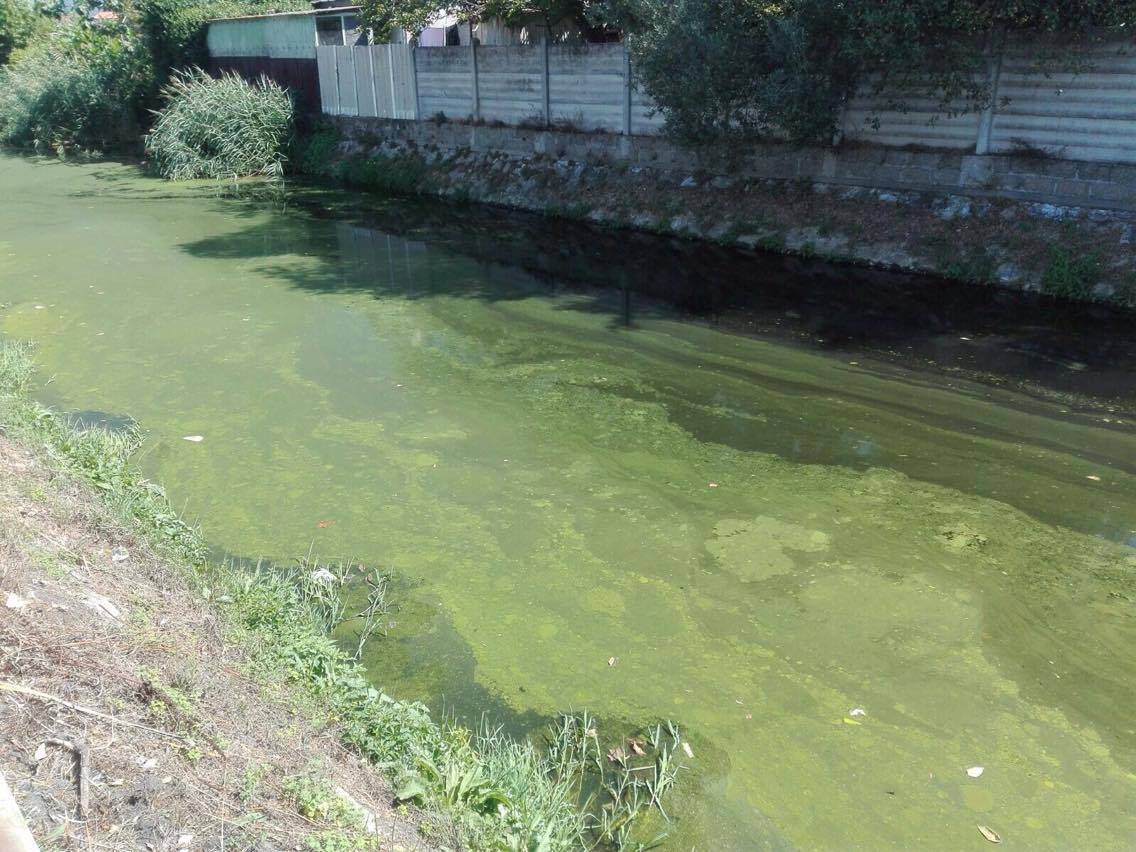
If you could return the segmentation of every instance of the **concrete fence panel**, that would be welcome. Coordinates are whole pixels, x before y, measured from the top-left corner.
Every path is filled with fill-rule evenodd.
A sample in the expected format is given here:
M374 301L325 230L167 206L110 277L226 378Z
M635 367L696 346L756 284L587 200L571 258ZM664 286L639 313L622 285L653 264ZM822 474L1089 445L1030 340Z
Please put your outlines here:
M471 49L467 46L439 48L422 48L415 50L414 59L417 76L419 109L421 118L430 119L441 113L450 118L463 119L474 115L473 94L473 61Z
M583 131L641 135L659 134L664 122L647 93L635 89L633 68L623 44L546 45L415 48L405 45L317 48L320 98L327 114L427 120L442 114L453 120L476 119L513 125L530 122ZM934 95L903 97L904 109L896 108L886 94L866 92L853 99L841 120L846 140L887 147L922 148L971 154L1023 154L1075 160L1136 163L1136 43L1126 37L1077 51L1060 47L1066 59L1040 64L1038 58L1057 51L1034 42L1018 41L990 54L985 74L994 94L990 109L954 115L944 113ZM265 38L273 41L277 53L300 52L297 39L308 20L299 18L243 31L214 23L209 36L211 49L235 54L261 50Z
M627 86L625 47L620 44L586 44L582 45L557 45L549 47L549 81L551 118L554 125L559 124L586 131L601 130L620 134L624 129Z
M842 126L845 139L891 147L917 146L941 149L974 151L978 137L981 115L975 111L955 116L943 113L936 98L929 96L908 97L903 99L903 109L896 108L885 94L875 94L866 91L853 99L845 110Z
M995 109L990 151L1032 153L1073 160L1136 162L1136 50L1131 39L1098 44L1077 52L1068 59L1058 59L1052 48L1019 40L1008 44L1002 57L998 96L1009 100Z
M514 125L524 122L544 123L544 45L517 45L478 48L477 56L479 83L480 115L485 121L499 121Z

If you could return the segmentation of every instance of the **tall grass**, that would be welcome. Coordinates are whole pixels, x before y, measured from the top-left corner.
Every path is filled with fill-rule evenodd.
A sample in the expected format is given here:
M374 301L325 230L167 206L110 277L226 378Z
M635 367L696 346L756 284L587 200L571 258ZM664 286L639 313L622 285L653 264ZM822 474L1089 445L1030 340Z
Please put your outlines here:
M293 126L293 105L289 94L274 82L264 77L252 84L230 72L215 79L199 69L174 73L163 92L167 105L156 114L155 124L146 138L146 148L158 173L169 179L228 178L256 175L277 179L282 178L286 147L290 142Z

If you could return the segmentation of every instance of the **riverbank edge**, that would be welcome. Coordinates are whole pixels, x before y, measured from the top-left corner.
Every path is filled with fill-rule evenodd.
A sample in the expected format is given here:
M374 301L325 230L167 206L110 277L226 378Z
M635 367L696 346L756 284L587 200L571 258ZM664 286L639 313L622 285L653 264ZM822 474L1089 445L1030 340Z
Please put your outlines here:
M746 251L766 251L828 260L832 262L926 274L980 285L1038 292L1057 298L1136 307L1135 213L1121 209L1107 210L1004 198L962 188L956 193L879 189L806 179L792 180L741 176L715 161L696 171L640 164L615 157L601 134L579 134L579 158L569 157L564 146L550 154L496 148L494 133L514 133L513 128L454 127L450 124L325 116L325 121L300 136L292 157L292 168L300 173L332 178L350 186L512 208L613 229L628 229L712 242ZM488 139L475 148L452 141L466 138L467 129Z
M186 610L206 610L212 634L194 634L194 644L209 647L219 626L223 641L240 649L242 682L259 683L273 725L286 731L307 725L332 737L374 774L373 785L388 792L376 827L375 811L344 804L332 777L303 778L287 790L288 804L310 827L306 848L329 850L371 849L396 836L402 841L392 848L415 848L423 841L432 848L596 848L588 815L577 805L575 779L553 776L532 744L510 740L491 730L473 733L451 722L434 722L426 705L395 700L371 686L362 667L321 630L301 587L282 573L209 562L203 538L173 511L162 489L140 476L129 459L140 443L140 435L84 428L28 398L32 370L31 346L0 339L0 439L28 455L51 478L51 491L78 490L79 500L95 507L86 515L106 515L114 537L153 557L148 572L161 587L161 595ZM155 728L186 718L186 711L155 715L153 704L127 707L120 701L103 712L134 715ZM9 610L23 608L48 581L38 576L12 590L6 568L0 575ZM301 763L326 764L327 746L317 741L325 736L306 741L297 756ZM99 706L98 696L86 696L72 681L73 673L62 672L60 688L82 704ZM191 744L176 755L193 767L210 758L204 744L187 737ZM199 719L189 732L224 750L208 719ZM139 670L135 679L147 683L176 682L176 676ZM235 814L252 809L247 798L228 802ZM612 814L628 817L623 842L636 815L616 808ZM0 652L12 637L0 632ZM164 705L178 704L182 699L165 697ZM125 563L124 570L133 570L140 562ZM200 649L182 649L191 658Z

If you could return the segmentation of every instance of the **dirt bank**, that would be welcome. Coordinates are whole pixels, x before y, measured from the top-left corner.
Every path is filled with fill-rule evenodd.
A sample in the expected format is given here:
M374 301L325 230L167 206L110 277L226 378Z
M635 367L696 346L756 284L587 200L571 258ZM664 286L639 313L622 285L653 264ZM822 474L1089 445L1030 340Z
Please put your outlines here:
M90 487L56 471L29 451L0 434L0 731L0 768L42 849L424 849L413 811L391 808L391 792L374 769L340 745L340 734L325 713L282 684L256 678L249 666L249 649L232 637L209 605L187 587L182 571L117 522Z

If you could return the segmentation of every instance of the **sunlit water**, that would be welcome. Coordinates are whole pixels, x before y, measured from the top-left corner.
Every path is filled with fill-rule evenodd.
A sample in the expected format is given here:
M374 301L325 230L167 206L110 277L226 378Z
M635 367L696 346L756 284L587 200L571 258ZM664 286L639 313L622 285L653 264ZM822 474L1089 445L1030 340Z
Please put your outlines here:
M981 848L977 824L992 826L1014 848L1124 848L1136 843L1135 625L1136 438L1121 417L1075 416L1059 395L1032 395L852 354L727 333L645 302L629 317L626 293L576 290L464 251L420 226L411 240L310 209L241 202L150 180L124 165L75 166L2 157L0 173L0 333L37 341L41 399L110 426L132 417L149 435L142 463L219 550L249 558L351 557L395 571L403 607L391 637L373 645L368 661L378 681L396 694L475 715L481 707L516 731L536 730L557 710L586 708L614 726L674 718L694 742L670 843L675 848ZM613 285L654 262L641 250L606 257ZM477 247L495 239L492 215L454 207L446 217L477 219ZM391 219L400 203L371 199Z

